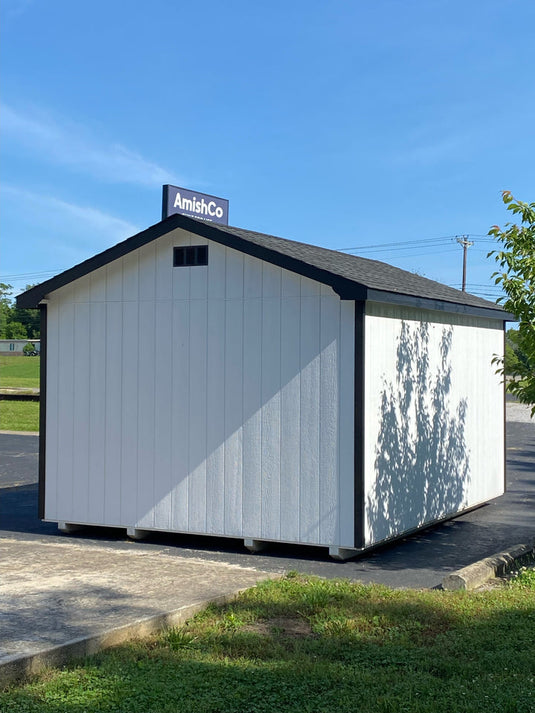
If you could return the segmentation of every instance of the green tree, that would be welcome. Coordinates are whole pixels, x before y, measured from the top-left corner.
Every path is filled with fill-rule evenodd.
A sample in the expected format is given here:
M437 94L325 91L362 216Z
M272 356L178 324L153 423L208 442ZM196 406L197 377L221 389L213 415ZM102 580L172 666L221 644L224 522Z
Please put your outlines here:
M496 284L501 286L506 296L499 299L505 309L514 315L518 321L517 352L524 356L511 360L512 380L507 383L507 389L518 397L519 401L532 405L532 415L535 415L535 232L535 203L527 203L516 200L510 191L503 191L502 198L507 209L520 218L520 224L507 223L503 230L498 226L494 226L488 231L501 245L500 249L491 251L488 256L493 256L499 266L499 270L492 275ZM504 373L505 364L501 360L501 372Z
M24 309L16 307L16 306L12 308L11 321L19 323L24 326L28 338L35 339L40 337L40 317L39 310L35 309Z
M15 305L12 308L11 321L19 322L25 327L26 331L27 337L31 339L35 339L40 337L40 313L38 309L30 309L20 308ZM32 284L28 284L25 288L25 292L36 285Z
M26 327L22 323L14 321L10 321L6 328L6 339L25 339L28 337Z
M535 370L535 363L533 359L533 355L526 353L523 342L523 336L518 329L511 328L506 332L505 353L505 372L506 376L511 376L519 373L523 370L528 369Z
M14 339L25 338L36 339L40 337L40 314L38 309L25 309L19 308L12 302L11 296L13 288L10 284L0 283L0 338ZM35 285L27 285L25 289L27 290Z
M7 338L7 326L11 318L12 309L10 297L13 287L5 283L0 283L0 338Z

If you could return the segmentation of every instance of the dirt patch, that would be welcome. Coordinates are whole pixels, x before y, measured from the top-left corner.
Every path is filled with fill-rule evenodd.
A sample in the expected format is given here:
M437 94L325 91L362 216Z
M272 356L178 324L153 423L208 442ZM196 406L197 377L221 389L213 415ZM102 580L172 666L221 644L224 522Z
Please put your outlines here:
M267 636L277 635L292 638L301 638L314 636L309 622L302 619L297 619L289 617L276 617L271 619L256 622L243 627L244 630Z

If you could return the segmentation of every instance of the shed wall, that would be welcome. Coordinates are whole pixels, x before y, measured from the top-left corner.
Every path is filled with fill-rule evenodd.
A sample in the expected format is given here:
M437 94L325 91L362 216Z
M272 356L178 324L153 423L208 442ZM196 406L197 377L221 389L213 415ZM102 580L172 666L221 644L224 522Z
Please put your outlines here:
M503 322L367 302L365 324L365 463L364 467L365 541L367 546L486 501L504 493L504 390L492 361L493 356L503 353Z
M221 535L350 547L353 543L353 481L354 303L344 302L326 286L178 229L51 294L48 309L47 424L45 519L79 523ZM173 246L209 244L209 265L204 267L172 268Z

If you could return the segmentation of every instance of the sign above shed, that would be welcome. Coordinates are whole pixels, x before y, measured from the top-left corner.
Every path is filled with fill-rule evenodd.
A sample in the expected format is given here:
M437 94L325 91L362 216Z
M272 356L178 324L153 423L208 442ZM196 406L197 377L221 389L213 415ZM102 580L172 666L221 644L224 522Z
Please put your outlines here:
M167 184L163 186L162 215L162 220L173 214L178 213L199 219L213 222L225 225L228 225L228 219L229 201L225 199L217 197L207 194L203 194L179 187Z

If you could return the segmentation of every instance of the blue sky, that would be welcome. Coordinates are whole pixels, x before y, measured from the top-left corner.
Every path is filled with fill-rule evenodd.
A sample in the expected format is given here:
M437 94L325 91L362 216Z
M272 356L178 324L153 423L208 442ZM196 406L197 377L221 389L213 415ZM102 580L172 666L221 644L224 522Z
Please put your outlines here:
M162 183L170 183L229 199L232 225L334 248L354 248L357 254L387 262L454 286L461 286L462 250L454 237L466 234L475 242L468 252L468 290L484 296L498 295L489 277L495 266L485 257L492 244L485 236L490 226L509 219L499 196L507 188L522 200L535 201L535 94L533 90L535 5L532 0L378 0L372 3L351 0L244 2L136 2L3 0L1 7L0 206L1 253L0 278L20 291L27 282L40 282L160 220Z

